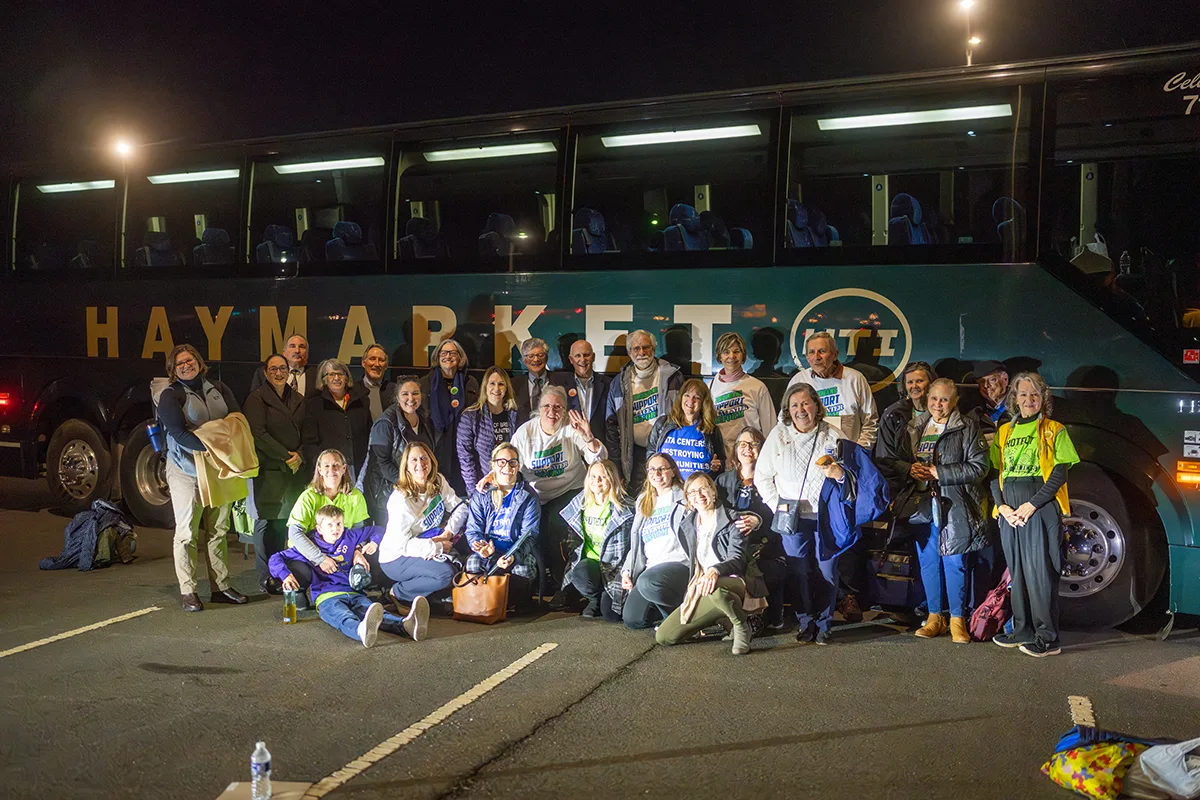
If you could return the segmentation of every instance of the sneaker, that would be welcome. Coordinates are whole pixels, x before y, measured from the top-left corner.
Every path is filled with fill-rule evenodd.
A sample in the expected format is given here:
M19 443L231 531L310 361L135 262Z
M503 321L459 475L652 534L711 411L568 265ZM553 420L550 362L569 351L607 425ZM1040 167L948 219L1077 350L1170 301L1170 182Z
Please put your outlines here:
M797 642L804 644L811 644L815 643L818 635L814 626L806 629L803 628L797 633L796 638Z
M1058 643L1048 644L1039 639L1031 643L1021 644L1019 648L1021 652L1032 657L1039 658L1061 654L1061 647Z
M363 645L368 648L373 647L377 640L379 629L383 619L384 608L378 603L371 603L357 629L358 636Z
M599 600L594 599L590 599L585 607L580 613L580 617L591 619L599 619L603 617Z
M782 618L778 620L770 620L765 623L765 630L774 633L783 632L788 626L788 621Z
M409 613L403 620L403 628L413 641L420 641L426 637L428 630L429 604L427 599L423 596L418 596L413 599Z
M1004 633L1002 632L992 637L993 643L1004 648L1018 648L1028 643L1011 633Z
M824 646L831 644L831 632L827 630L820 630L816 635L814 640L817 645Z

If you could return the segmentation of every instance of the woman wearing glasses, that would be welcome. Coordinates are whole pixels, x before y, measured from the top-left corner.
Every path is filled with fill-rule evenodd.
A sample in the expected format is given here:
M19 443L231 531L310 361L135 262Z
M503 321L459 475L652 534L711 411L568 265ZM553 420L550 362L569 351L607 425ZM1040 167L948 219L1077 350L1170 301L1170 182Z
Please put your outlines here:
M681 525L685 513L683 487L675 463L669 455L658 453L647 459L645 484L635 503L635 515L630 536L630 548L622 569L622 588L628 592L622 614L625 625L632 629L644 629L665 618L683 602L690 575L690 559L688 546L682 534Z
M322 451L332 449L339 451L346 458L352 481L357 479L366 460L372 423L367 389L354 384L346 365L335 359L326 359L319 364L317 372L320 392L307 400L303 432L305 460L313 464Z
M494 449L491 458L491 483L487 489L475 492L471 497L465 532L471 552L465 570L470 574L484 574L494 567L523 580L526 585L521 588L510 586L510 599L516 598L519 606L522 600L529 597L529 586L538 573L535 552L541 513L537 496L521 475L521 456L512 443L502 443Z

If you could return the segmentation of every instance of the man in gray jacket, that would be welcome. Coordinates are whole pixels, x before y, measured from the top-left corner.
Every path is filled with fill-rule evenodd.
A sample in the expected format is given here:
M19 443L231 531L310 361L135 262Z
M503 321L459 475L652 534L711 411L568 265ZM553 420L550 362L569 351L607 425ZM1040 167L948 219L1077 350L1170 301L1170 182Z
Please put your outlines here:
M626 336L627 349L631 359L611 382L606 413L605 442L611 457L616 460L631 492L636 494L645 478L646 449L651 429L659 416L667 414L684 380L679 368L664 359L656 358L657 338L647 330L635 330Z

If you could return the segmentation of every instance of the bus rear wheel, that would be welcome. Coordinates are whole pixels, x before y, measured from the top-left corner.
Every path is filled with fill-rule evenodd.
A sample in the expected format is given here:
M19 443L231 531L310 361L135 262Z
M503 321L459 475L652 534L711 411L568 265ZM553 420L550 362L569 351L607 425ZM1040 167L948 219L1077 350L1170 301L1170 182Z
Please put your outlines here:
M48 444L46 462L47 481L54 500L65 510L73 514L87 509L95 499L108 498L111 481L112 459L108 444L102 434L93 424L81 419L67 419L55 430Z
M1069 470L1068 485L1072 515L1063 519L1063 569L1059 585L1061 626L1065 628L1081 630L1114 627L1134 617L1151 601L1160 586L1167 564L1166 538L1156 518L1133 492L1123 492L1105 472L1094 465L1083 464Z
M146 429L146 422L135 425L125 441L122 453L119 474L122 496L128 509L142 526L173 529L174 521L168 486L165 477L165 454L155 453Z

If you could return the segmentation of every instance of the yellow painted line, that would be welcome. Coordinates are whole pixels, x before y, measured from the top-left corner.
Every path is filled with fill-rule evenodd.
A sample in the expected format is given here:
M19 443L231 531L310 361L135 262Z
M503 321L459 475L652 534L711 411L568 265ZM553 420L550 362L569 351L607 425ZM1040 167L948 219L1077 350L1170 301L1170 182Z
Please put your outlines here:
M557 643L545 643L441 706L422 719L386 740L312 786L303 796L303 800L319 800L378 762L394 753L463 708L477 700L544 656L557 647Z
M1073 724L1091 727L1096 727L1096 723L1093 706L1091 700L1084 696L1073 696L1068 696L1068 703Z
M158 607L150 607L88 625L83 627L61 633L0 652L0 659L85 633L104 627L139 617L162 609Z

